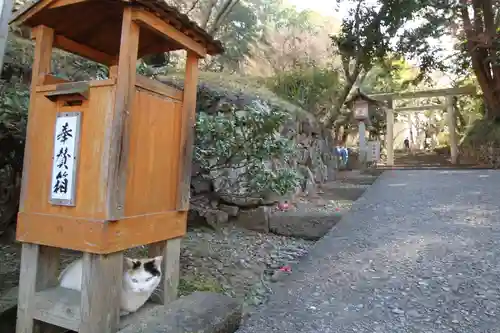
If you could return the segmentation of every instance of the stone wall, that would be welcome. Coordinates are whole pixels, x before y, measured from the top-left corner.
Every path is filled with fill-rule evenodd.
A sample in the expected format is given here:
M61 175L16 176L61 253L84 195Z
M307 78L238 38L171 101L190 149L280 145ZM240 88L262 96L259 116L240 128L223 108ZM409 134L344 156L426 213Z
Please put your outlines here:
M295 191L282 197L270 192L251 197L238 180L238 176L245 172L244 168L221 168L207 173L203 171L200 165L193 163L191 186L191 207L188 220L191 225L209 225L216 228L227 224L230 219L236 221L246 228L265 232L269 230L268 222L269 208L282 201L291 199L296 195L313 193L317 186L335 177L336 161L331 154L334 148L330 134L319 123L312 114L280 98L265 88L263 84L247 80L243 77L239 77L214 73L202 73L198 90L197 103L197 113L203 112L209 115L224 113L230 118L234 112L245 112L241 106L256 102L272 110L286 111L291 117L282 127L279 136L295 143L295 151L292 158L286 161L270 159L264 163L267 170L277 170L283 167L297 171L301 179ZM182 77L172 75L165 77L159 77L160 81L182 88Z
M282 133L295 133L288 138L297 142L297 153L295 158L288 163L298 171L303 178L294 193L281 197L270 192L258 197L251 197L244 195L238 195L240 189L231 187L229 185L237 182L232 180L238 176L238 170L225 169L218 172L217 179L212 175L201 175L195 176L199 167L194 164L191 191L191 206L189 222L194 225L201 224L207 224L213 227L220 227L233 220L245 228L262 232L269 232L269 208L282 201L291 200L293 196L313 194L318 186L329 180L335 180L336 162L332 154L334 147L331 139L320 128L319 124L312 118L298 120L294 125L297 131L293 132L284 127ZM283 161L270 161L271 168L276 166Z
M486 120L477 120L466 134L459 146L459 161L464 164L467 163L479 164L491 168L500 168L500 126L498 123ZM447 152L449 155L449 148L447 148Z
M500 168L500 146L493 142L488 143L490 144L485 144L474 147L460 147L460 161L464 163L470 163L483 165L490 168Z

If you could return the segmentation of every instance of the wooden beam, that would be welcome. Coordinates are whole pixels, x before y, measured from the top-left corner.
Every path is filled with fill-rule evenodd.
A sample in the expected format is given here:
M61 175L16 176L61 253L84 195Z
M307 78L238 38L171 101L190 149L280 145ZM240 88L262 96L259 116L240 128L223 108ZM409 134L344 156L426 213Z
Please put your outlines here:
M153 14L143 10L139 9L133 9L132 17L133 21L137 22L142 26L150 30L154 30L161 35L170 39L181 45L188 50L189 50L201 57L205 57L207 53L206 47L202 45L178 30L176 28L157 17Z
M87 0L57 0L51 4L48 8L52 9L76 4L82 2L89 1Z
M34 108L34 104L36 92L36 88L40 83L40 79L43 75L51 72L52 48L53 47L54 33L53 29L41 25L32 29L32 37L35 41L34 60L33 59L31 86L30 94L28 118L26 134L27 138L25 146L23 165L23 175L22 175L20 200L19 211L23 213L25 199L27 194L28 176L27 172L33 152L31 152L31 143L29 139L30 135L33 131L33 126L38 126L31 120L35 111Z
M61 49L81 56L105 65L109 65L113 63L116 57L112 56L100 51L91 48L85 45L79 43L60 35L56 35L54 39L54 46Z
M49 0L44 1L38 0L36 1L29 1L22 7L14 13L9 22L9 24L22 25L30 18L48 6L56 0L49 1Z
M139 50L139 52L138 57L141 58L148 55L164 53L172 51L172 47L163 43L161 44L155 43L151 45L147 45L147 46Z
M476 95L477 91L476 87L472 85L467 86L455 88L436 89L419 91L411 92L398 92L390 93L372 94L368 96L373 99L382 100L386 100L391 97L393 100L398 99L422 98L431 97L449 96L464 95Z
M166 96L179 101L182 101L183 97L182 91L163 83L159 81L148 78L141 75L136 75L136 86L141 88L147 90Z
M82 284L81 297L79 333L113 333L118 331L119 323L120 301L123 270L123 252L119 252L103 255L87 253L83 253L82 274Z
M395 108L394 111L399 112L423 111L434 110L445 110L447 106L443 105L424 105L422 106L415 106L403 107Z
M118 65L116 71L117 82L112 123L109 135L109 149L107 158L109 158L108 171L107 179L108 179L107 211L106 215L109 220L118 220L124 216L125 207L124 209L126 187L128 155L129 145L129 128L130 108L132 107L135 94L136 70L136 66L138 51L140 28L132 19L132 8L126 7L123 14L121 34L121 39Z
M194 139L196 108L197 88L197 84L199 73L198 62L198 58L196 54L192 52L187 52L186 69L184 83L183 99L181 124L181 137L180 142L181 144L179 158L180 166L179 170L178 195L176 207L177 211L188 211L190 202L190 188Z

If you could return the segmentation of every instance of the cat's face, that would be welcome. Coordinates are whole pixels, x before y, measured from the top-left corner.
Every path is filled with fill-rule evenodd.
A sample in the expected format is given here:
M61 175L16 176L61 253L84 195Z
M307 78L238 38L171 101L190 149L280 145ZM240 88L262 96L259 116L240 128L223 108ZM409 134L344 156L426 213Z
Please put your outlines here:
M123 283L127 290L139 293L140 292L150 292L157 286L161 278L161 268L162 256L157 257L153 258L136 259L126 258L125 259Z

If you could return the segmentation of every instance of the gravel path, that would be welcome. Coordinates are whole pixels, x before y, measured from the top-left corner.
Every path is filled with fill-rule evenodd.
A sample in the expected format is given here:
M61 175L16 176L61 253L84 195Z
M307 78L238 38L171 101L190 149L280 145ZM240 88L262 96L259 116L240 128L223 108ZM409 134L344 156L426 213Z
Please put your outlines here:
M354 204L353 208L329 234L319 241L282 285L275 285L274 292L266 306L240 329L238 333L297 332L398 332L456 332L471 333L500 332L500 172L483 170L421 170L417 171L388 171Z

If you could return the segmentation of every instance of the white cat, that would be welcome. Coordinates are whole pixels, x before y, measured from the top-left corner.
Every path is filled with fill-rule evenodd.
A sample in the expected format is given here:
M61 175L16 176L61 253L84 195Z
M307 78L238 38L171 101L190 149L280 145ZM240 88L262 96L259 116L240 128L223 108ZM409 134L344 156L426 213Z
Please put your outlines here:
M137 311L149 298L160 282L162 273L161 268L162 256L158 256L154 258L133 259L125 257L124 264L124 269L122 281L122 289L120 307L120 315L125 315L129 313ZM66 288L81 291L82 279L82 259L78 259L66 267L61 273L59 277L60 286Z

